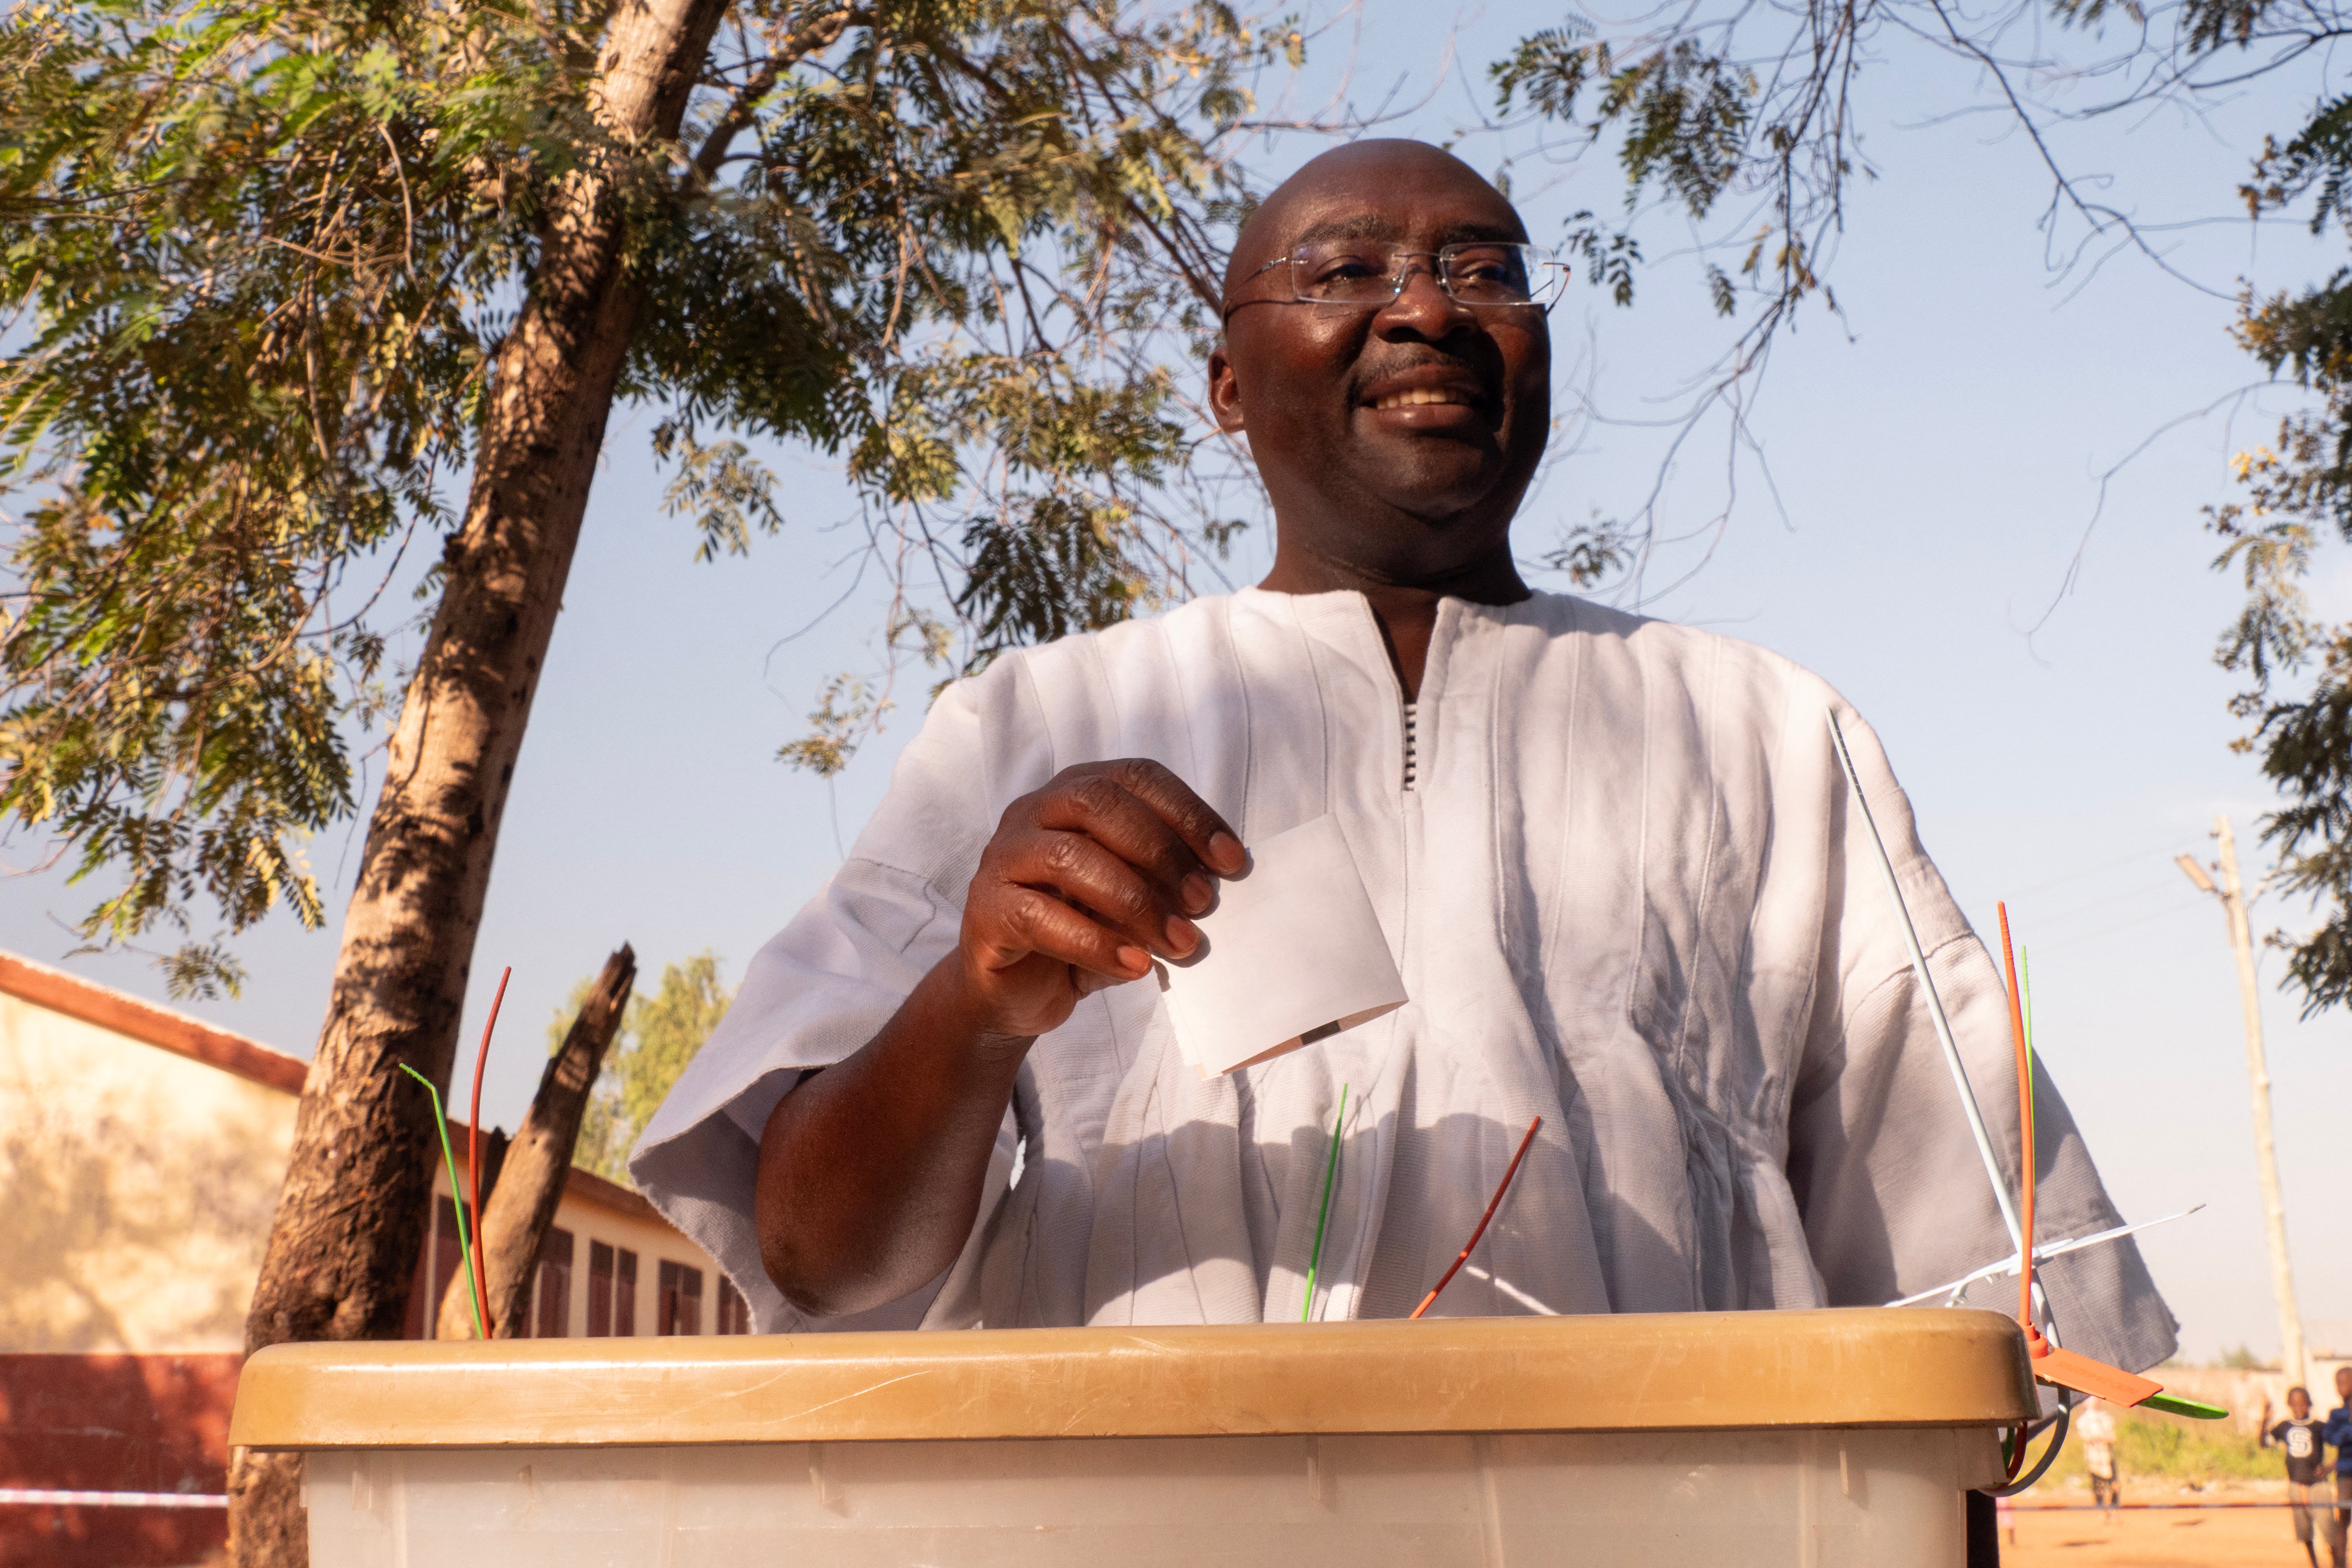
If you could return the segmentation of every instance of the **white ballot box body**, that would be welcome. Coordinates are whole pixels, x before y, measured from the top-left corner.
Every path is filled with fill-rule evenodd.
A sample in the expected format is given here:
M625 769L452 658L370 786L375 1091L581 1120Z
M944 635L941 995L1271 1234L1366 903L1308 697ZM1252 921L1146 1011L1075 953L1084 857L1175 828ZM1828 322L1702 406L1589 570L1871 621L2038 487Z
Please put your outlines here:
M1858 1310L1200 1329L1035 1331L706 1340L288 1346L248 1363L231 1443L303 1453L314 1568L421 1568L425 1565L953 1568L1118 1564L1483 1568L1701 1562L1960 1568L1963 1490L1999 1480L1998 1427L2032 1411L2033 1390L2015 1326L1991 1313Z

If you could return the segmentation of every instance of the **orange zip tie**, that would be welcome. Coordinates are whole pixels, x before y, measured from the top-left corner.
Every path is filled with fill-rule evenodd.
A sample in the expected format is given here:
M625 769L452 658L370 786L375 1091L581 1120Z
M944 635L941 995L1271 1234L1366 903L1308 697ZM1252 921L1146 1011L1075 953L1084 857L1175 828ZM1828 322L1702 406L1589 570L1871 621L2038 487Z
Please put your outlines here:
M1495 1215L1542 1121L1539 1114L1531 1122L1491 1200L1468 1242L1442 1278L1410 1316L1409 1321L1420 1319L1468 1260Z
M2026 1339L2032 1370L2036 1379L2126 1407L2140 1405L2162 1391L2161 1384L2047 1342L2034 1321L2032 1302L2037 1154L2032 1094L2032 1074L2022 1019L2021 996L2012 952L2005 903L1997 903L2019 1079L2021 1167L2021 1325ZM2017 1475L2026 1446L2021 1427L2011 1458L2010 1476Z
M2020 1321L2031 1330L2033 1325L2032 1297L2035 1226L2036 1146L2031 1064L2021 1011L2021 994L2013 952L2005 902L1997 902L2012 1037L2018 1071L2021 1164L2021 1290Z
M2011 1026L2018 1074L2021 1167L2020 1321L2029 1341L2029 1351L2041 1346L2032 1310L2032 1268L2035 1226L2035 1168L2037 1162L2033 1135L2030 1060L2024 1035L2021 994L2005 902L1997 902ZM2008 1473L2012 1481L2021 1471L2030 1429L2020 1427L2013 1442L2009 1445Z

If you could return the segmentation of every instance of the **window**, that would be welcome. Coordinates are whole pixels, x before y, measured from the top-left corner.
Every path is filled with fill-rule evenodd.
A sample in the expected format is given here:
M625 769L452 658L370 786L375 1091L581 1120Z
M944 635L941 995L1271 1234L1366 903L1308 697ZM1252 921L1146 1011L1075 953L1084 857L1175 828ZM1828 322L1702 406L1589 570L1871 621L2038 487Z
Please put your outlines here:
M588 1334L593 1337L630 1337L635 1334L636 1255L630 1250L591 1240L587 1310Z
M664 1259L658 1266L656 1333L662 1336L699 1334L703 1276L700 1269Z
M618 1337L633 1337L637 1332L635 1320L637 1255L626 1248L616 1248L614 1296L613 1331Z
M537 1285L536 1337L563 1337L568 1334L572 1274L575 1247L573 1234L561 1228L551 1228L541 1251Z
M429 1212L425 1234L403 1324L404 1337L420 1340L436 1338L440 1303L453 1284L464 1292L462 1258L457 1223L457 1210L450 1198L436 1196ZM469 1299L460 1303L471 1335L472 1311Z
M606 1243L591 1241L590 1253L586 1332L589 1337L607 1337L613 1335L613 1281L614 1270L614 1249Z
M747 1334L751 1332L747 1301L725 1274L718 1276L716 1332L719 1334Z

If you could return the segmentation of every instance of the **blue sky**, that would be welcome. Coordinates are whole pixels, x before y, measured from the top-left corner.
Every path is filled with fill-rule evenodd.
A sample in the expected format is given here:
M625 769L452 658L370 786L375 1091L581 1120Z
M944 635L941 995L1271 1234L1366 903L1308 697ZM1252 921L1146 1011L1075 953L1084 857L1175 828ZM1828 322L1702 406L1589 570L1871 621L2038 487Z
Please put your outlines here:
M1982 931L2001 897L2033 957L2039 1043L2127 1218L2210 1205L2144 1242L2193 1356L2278 1342L2255 1190L2235 984L2220 912L2169 862L2183 850L2206 858L2214 814L2231 814L2252 876L2263 863L2252 824L2271 800L2250 759L2231 753L2230 679L2210 658L2236 595L2214 572L2199 508L2229 496L2231 451L2268 438L2284 394L2178 426L2116 473L2063 598L2104 474L2165 426L2259 377L2225 333L2239 278L2272 288L2324 275L2343 246L2231 217L2247 148L2296 122L2309 83L2278 84L2198 121L2166 112L2070 130L2060 147L2118 205L2153 221L2220 220L2167 233L2172 265L2221 298L2126 255L2086 275L2053 273L2038 221L2049 195L2029 147L1993 119L1943 117L1971 101L1968 74L1922 53L1893 53L1861 85L1878 179L1857 185L1832 271L1843 321L1811 311L1778 352L1751 422L1772 480L1748 460L1725 527L1725 433L1703 430L1671 469L1660 511L1670 543L1647 573L1645 610L1767 645L1819 669L1879 727L1936 858ZM529 1098L551 1009L621 939L635 942L646 973L708 947L730 973L818 888L880 793L910 710L832 786L775 763L828 672L872 666L876 604L850 581L862 536L836 473L813 454L786 452L790 529L744 559L696 563L688 526L661 515L643 410L616 416L506 818L466 1021L467 1056L502 963L516 970L484 1100L488 1118L512 1126ZM1531 552L1564 522L1629 510L1654 481L1679 392L1721 352L1726 328L1704 310L1687 258L1653 266L1630 312L1576 283L1553 320L1561 391L1588 388L1610 423L1574 418L1521 527ZM2328 1149L2352 1101L2352 1029L2341 1016L2300 1024L2293 1000L2272 994L2267 1014L2290 1230L2305 1316L2352 1319L2352 1245ZM1320 37L1295 101L1418 104L1383 131L1444 140L1476 115L1475 77L1517 31L1509 17L1376 4ZM254 980L244 998L190 1009L304 1056L321 1016L335 941L278 917L242 943ZM1613 211L1622 189L1606 160L1548 170L1508 138L1470 137L1462 151L1488 169L1514 152L1514 185L1539 241L1580 206ZM52 872L17 881L0 900L0 946L58 963L86 897ZM73 959L77 971L160 998L153 973L132 955ZM1327 143L1296 132L1249 148L1251 168L1268 181ZM339 916L358 829L312 847ZM2352 578L2327 555L2315 587L2323 607L2352 613ZM2256 910L2257 931L2305 918L2273 900Z

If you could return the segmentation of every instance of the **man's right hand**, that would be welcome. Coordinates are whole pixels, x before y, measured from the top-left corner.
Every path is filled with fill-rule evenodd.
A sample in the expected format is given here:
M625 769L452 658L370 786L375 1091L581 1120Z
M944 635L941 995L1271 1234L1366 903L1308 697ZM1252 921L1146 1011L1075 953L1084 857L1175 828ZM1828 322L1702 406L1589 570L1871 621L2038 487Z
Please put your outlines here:
M775 1106L763 1131L753 1209L764 1267L785 1297L803 1310L829 1315L863 1310L901 1298L950 1268L971 1234L1015 1075L1032 1038L1062 1025L1085 994L1150 973L1153 955L1178 959L1197 950L1200 936L1191 921L1215 904L1215 877L1238 873L1247 859L1236 834L1186 785L1159 763L1127 759L1073 767L1009 806L984 853L967 896L959 950L938 962L872 1040L835 1066L803 1079Z
M1214 907L1216 877L1238 874L1247 860L1237 834L1181 780L1157 762L1126 759L1073 766L1008 807L984 852L967 895L958 957L962 984L994 1035L1027 1040L1060 1026L1087 994L1149 974L1153 958L1182 959L1196 950L1201 937L1192 921Z

